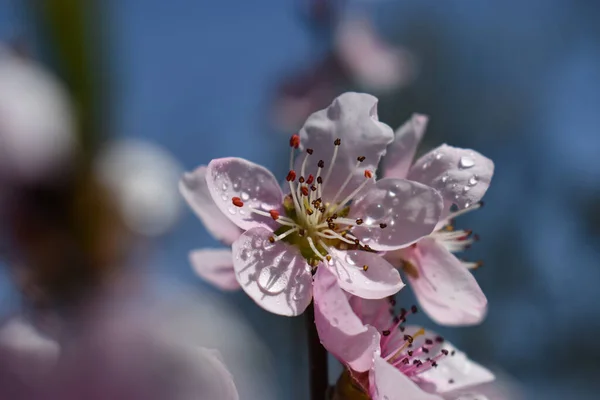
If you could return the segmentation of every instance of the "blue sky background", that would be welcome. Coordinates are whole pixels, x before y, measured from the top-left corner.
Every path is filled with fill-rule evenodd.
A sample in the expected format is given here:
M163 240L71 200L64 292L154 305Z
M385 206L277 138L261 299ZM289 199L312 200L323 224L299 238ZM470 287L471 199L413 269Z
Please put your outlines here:
M500 2L410 0L402 1L363 1L360 7L373 16L386 38L413 51L421 65L420 75L411 87L381 98L380 118L395 127L414 110L431 115L427 146L434 146L444 142L476 149L496 161L496 174L484 208L459 222L481 234L482 240L468 257L487 261L484 268L475 272L490 301L490 316L481 327L440 330L479 360L504 369L522 384L529 399L595 399L599 390L600 352L599 250L600 238L600 65L600 2L586 1L531 0L525 3L515 0ZM328 43L316 43L298 14L298 0L157 1L149 0L107 1L111 44L110 61L115 72L113 133L150 140L169 150L188 170L221 156L243 156L284 174L287 138L269 126L269 104L279 79L292 70L311 65ZM242 294L222 295L243 310L249 322L272 348L277 373L278 393L281 399L306 399L306 375L302 318L290 319L267 314ZM213 290L194 277L187 263L188 250L216 243L187 209L179 227L160 241L153 264L156 271L192 283L200 290ZM14 0L0 0L0 41L29 28ZM413 301L407 289L400 299Z

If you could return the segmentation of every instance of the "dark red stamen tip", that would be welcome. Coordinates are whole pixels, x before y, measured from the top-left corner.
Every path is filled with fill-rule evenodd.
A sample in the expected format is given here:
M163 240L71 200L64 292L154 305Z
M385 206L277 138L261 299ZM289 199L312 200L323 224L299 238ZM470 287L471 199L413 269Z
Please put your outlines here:
M306 182L309 186L310 185L312 184L314 180L314 177L311 173L306 180Z
M299 147L300 143L300 139L299 135L295 134L291 136L290 141L290 147L297 149Z
M273 220L277 220L280 216L280 213L276 210L270 210L269 213L273 219Z
M238 197L233 197L232 200L233 205L237 207L242 207L244 206L244 202Z
M312 148L307 148L306 151L309 155L312 155L314 151Z
M373 175L371 171L369 170L365 170L364 173L365 178L369 178L368 179L372 178Z
M307 196L308 196L309 192L309 190L307 186L302 186L300 190L301 190L302 195Z
M290 170L287 175L286 179L288 182L292 182L296 179L296 175L295 171L291 170Z
M336 146L340 146L341 144L341 140L342 139L339 138L335 139L334 144Z
M359 156L358 158L357 156L357 161L362 162L367 158L364 156Z
M317 166L320 168L324 168L324 164L325 165L323 160L319 160Z

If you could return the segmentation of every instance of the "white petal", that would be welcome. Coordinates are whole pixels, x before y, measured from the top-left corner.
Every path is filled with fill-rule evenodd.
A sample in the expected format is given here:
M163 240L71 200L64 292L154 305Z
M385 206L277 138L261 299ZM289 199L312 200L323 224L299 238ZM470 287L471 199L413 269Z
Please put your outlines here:
M412 164L418 146L424 134L428 121L428 116L417 114L413 114L411 118L396 130L393 143L388 147L386 156L383 161L384 177L403 179L407 177L410 168Z

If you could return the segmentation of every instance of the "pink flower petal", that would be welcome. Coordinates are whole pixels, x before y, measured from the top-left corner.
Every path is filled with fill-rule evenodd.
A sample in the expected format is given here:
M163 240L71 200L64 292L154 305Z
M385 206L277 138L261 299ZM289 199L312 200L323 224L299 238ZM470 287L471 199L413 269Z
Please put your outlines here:
M308 160L305 175L312 174L316 177L317 165L319 160L324 160L325 166L321 175L325 178L329 169L334 151L334 142L338 137L341 141L330 178L324 182L322 199L330 203L348 176L352 174L352 178L335 200L341 201L365 181L364 172L368 168L374 175L381 157L385 154L387 146L393 139L393 130L385 124L378 121L377 112L377 98L367 94L353 93L345 93L335 99L328 108L314 113L309 117L299 133L303 150L310 147L314 151ZM301 174L301 165L306 155L302 155L297 160L296 165L297 173ZM364 156L365 160L356 168L358 156Z
M423 184L406 180L386 178L377 182L374 188L356 200L350 209L350 218L363 219L363 224L353 228L352 233L373 249L379 251L388 251L408 246L423 237L431 233L439 220L443 205L442 199L437 191ZM381 224L385 224L385 228L381 228Z
M425 132L428 122L428 116L417 114L413 114L411 118L396 130L394 140L387 150L387 154L383 160L384 170L384 177L402 179L406 178L412 164L418 146Z
M237 280L233 266L233 257L230 249L202 249L190 252L189 258L195 272L202 278L208 282L223 290L238 290L240 286Z
M426 392L398 370L382 358L378 356L379 357L375 357L374 366L370 373L371 393L372 400L442 400L441 397Z
M442 245L432 238L423 238L418 244L416 248L403 250L407 259L418 269L419 278L408 277L417 298L424 311L437 323L443 325L472 325L480 323L485 317L487 310L487 299L470 271L461 264L459 260Z
M181 179L179 183L179 188L180 192L186 201L202 222L208 231L217 239L230 246L240 235L242 231L237 225L230 221L228 217L222 213L213 200L206 181L207 166L201 166L192 172L186 172Z
M189 391L190 397L201 396L208 399L239 400L239 396L234 382L233 377L224 364L218 351L204 348L197 348L190 353L197 358L194 382L188 382L198 389Z
M374 327L365 326L352 310L345 293L339 286L335 277L326 266L320 265L315 276L313 289L315 313L315 323L321 342L325 348L343 363L347 365L355 371L360 372L368 371L372 367L374 354L379 352L380 335Z
M428 153L419 159L409 171L408 179L423 183L440 191L447 205L455 204L460 208L467 208L481 200L488 188L494 171L494 165L492 161L479 153L469 149L462 149L449 146L444 144Z
M298 250L294 247L282 242L270 243L268 239L273 233L266 228L260 226L246 231L232 246L234 268L239 282L244 291L259 305L269 311L280 315L293 316L301 314L311 302L312 296L312 277L310 268Z
M450 353L454 352L454 355L445 357L439 360L437 368L432 368L418 375L419 380L436 388L435 392L440 394L473 386L492 381L495 379L494 375L487 369L475 362L470 360L465 353L458 350L451 343L445 342L440 347ZM437 336L434 332L427 332L425 336L430 337ZM434 349L430 353L435 353Z
M246 230L260 226L278 227L279 226L272 218L259 215L250 211L249 207L267 212L271 210L280 210L282 206L283 195L275 177L264 167L240 158L222 158L213 160L209 163L206 173L206 179L211 196L218 207L230 220L242 229ZM235 206L232 202L233 197L239 198L243 203L242 207Z
M379 299L392 295L396 293L405 286L400 277L398 271L381 256L377 254L370 252L356 250L342 251L336 249L332 249L332 262L331 260L333 270L338 280L340 287L346 291L359 297L367 299Z
M354 296L351 296L349 301L355 314L366 324L373 326L380 332L389 328L392 322L389 311L392 308L388 299L366 299Z

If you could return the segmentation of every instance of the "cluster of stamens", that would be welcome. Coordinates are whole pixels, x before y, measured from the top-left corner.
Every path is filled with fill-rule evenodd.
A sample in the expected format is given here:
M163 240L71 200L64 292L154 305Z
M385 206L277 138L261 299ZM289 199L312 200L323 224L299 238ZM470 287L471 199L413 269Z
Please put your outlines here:
M432 236L443 244L450 252L455 253L464 251L469 249L473 243L479 240L479 236L477 234L473 234L472 230L456 230L453 223L454 219L459 216L466 213L482 207L483 203L481 201L468 208L451 213L448 219L448 224L443 227L443 228L432 233ZM475 269L482 266L484 262L480 261L472 262L461 260L462 264L469 269Z
M441 336L437 336L424 339L419 346L415 346L415 339L426 334L424 328L410 334L406 333L406 328L404 327L407 317L418 312L417 307L413 305L409 310L402 308L399 314L395 314L393 307L396 301L392 299L389 307L383 305L375 319L376 320L382 317L387 318L384 313L388 311L392 314L393 318L389 326L381 331L381 338L380 343L381 355L385 360L404 374L409 377L414 377L432 368L436 368L440 360L447 356L454 356L455 352L443 348L434 353L434 347L441 344L445 341ZM449 383L453 383L451 379Z
M294 160L295 154L300 145L300 138L297 134L290 137L290 168L286 178L291 193L285 197L283 207L287 215L283 215L277 210L264 211L251 207L247 207L251 212L271 218L281 225L268 240L272 243L285 239L308 251L303 252L309 264L314 267L321 261L331 261L331 247L346 249L353 247L369 251L369 247L351 232L352 227L364 224L363 218L347 218L349 210L348 204L358 195L373 176L373 172L365 168L363 175L365 179L358 187L345 197L340 197L366 157L362 156L357 157L355 169L350 172L331 200L326 202L322 198L325 189L330 182L332 171L342 142L339 138L334 141L334 149L331 160L327 166L324 160L318 160L316 174L306 174L306 168L314 152L314 149L307 148L299 171L294 170ZM232 197L232 204L237 207L244 207L244 203L240 197ZM381 223L379 227L383 229L388 225ZM365 265L361 268L366 271L369 267Z

